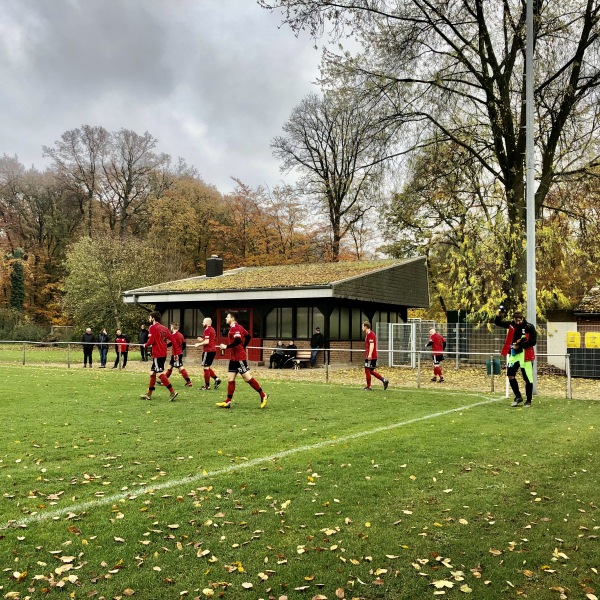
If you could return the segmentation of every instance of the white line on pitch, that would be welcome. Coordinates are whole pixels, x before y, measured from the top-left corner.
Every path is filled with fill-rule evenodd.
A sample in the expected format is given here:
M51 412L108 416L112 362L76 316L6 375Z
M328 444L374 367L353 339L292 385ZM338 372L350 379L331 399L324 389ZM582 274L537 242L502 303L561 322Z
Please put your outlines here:
M120 493L50 511L37 514L17 520L11 520L0 525L0 530L25 527L30 524L52 519L57 519L67 514L85 511L89 509L119 502L125 499L133 500L142 495L196 482L200 480L218 476L253 467L299 453L331 446L402 427L419 422L470 409L501 400L497 398L487 398L475 403L383 426L312 444L289 449L262 457L249 460L245 462L225 467L212 471L169 481L165 481L157 485L141 487L134 492Z

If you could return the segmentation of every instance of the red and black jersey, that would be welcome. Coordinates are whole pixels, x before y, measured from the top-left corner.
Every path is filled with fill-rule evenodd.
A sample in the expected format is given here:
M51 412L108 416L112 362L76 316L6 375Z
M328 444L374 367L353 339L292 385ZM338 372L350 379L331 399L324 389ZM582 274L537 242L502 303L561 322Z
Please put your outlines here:
M176 331L171 334L171 344L172 342L171 352L173 356L178 356L182 354L185 343L185 339L183 335L182 335L180 331Z
M125 335L121 334L115 338L115 352L120 353L128 352L129 348L128 340Z
M428 346L431 346L433 355L438 355L443 354L444 349L445 345L445 341L444 337L440 334L436 332L430 336L430 340L429 341Z
M368 359L378 359L377 348L377 341L376 336L373 330L368 330L365 337L365 357ZM369 357L370 346L372 342L373 346L373 351L371 356Z
M209 342L202 347L204 352L216 352L217 349L216 344L216 332L214 328L209 325L204 330L203 335L203 339Z
M151 347L152 351L152 358L167 357L167 343L172 340L172 336L167 327L159 323L153 323L148 330L149 336L145 347Z
M250 339L250 336L247 330L235 321L230 327L228 335L228 347L230 347L230 360L235 361L243 361L247 359L247 355L245 347ZM237 341L235 340L239 340L236 345L232 345Z

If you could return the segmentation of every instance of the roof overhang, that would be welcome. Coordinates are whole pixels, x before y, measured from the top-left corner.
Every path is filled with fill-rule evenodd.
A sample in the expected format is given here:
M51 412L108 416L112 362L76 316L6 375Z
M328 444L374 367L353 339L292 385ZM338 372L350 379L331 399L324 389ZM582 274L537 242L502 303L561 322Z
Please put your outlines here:
M166 293L162 292L133 294L127 292L123 299L126 304L152 304L194 302L213 302L224 303L245 301L266 300L299 299L330 298L334 297L333 290L329 288L306 288L302 289L236 290L229 290L220 292Z

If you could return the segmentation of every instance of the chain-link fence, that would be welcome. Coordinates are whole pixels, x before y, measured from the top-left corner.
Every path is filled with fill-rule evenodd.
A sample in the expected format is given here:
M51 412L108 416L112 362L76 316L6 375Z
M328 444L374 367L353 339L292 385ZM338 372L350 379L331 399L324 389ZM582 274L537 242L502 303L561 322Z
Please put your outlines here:
M377 329L380 364L421 370L424 361L430 363L431 353L427 351L427 344L430 338L429 332L432 327L446 339L444 368L459 372L477 371L484 365L486 375L492 377L490 387L494 388L493 375L503 372L505 359L499 354L508 331L491 323L440 323L422 320L413 320L405 324L379 323ZM539 393L543 393L544 384L552 383L551 387L554 391L559 383L563 383L566 398L582 396L600 399L600 325L587 325L583 331L574 331L576 325L561 329L555 325L542 324L537 327L538 338L536 348L536 383Z

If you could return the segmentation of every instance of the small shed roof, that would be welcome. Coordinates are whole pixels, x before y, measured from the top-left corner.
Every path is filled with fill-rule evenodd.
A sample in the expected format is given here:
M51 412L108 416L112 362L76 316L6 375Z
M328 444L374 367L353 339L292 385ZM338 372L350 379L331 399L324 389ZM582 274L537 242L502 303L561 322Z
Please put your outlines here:
M600 286L594 286L589 290L580 303L575 309L575 315L590 314L600 315Z
M255 299L310 298L335 297L413 307L429 307L429 298L426 261L424 257L403 260L393 259L369 261L280 265L260 267L243 267L226 271L221 275L213 277L198 276L125 291L123 295L125 303L158 303L212 301L234 301Z

